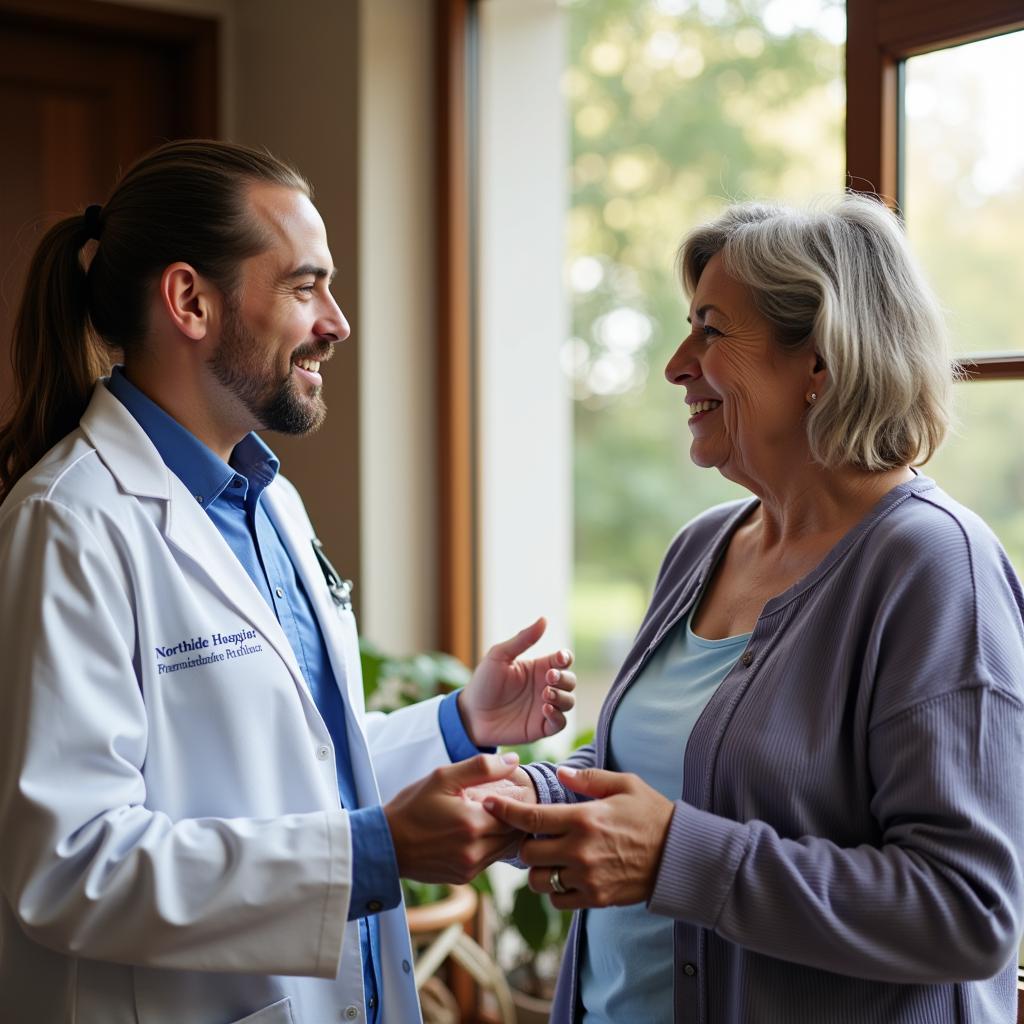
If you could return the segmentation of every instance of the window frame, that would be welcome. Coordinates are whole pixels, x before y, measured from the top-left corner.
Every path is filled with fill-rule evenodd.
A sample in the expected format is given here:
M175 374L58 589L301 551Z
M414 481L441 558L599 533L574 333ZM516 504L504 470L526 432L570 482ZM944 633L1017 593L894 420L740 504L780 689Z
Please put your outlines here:
M846 95L847 107L846 140L848 185L855 190L877 195L895 209L902 200L902 65L911 57L1024 29L1024 10L1018 0L974 0L970 3L936 3L932 0L847 0ZM965 381L1024 379L1024 352L966 356L957 358L958 373Z
M438 575L437 598L439 648L472 665L480 654L479 489L475 459L480 437L477 403L476 275L475 226L477 162L477 72L478 0L436 0L436 78L435 89L437 232L437 433Z

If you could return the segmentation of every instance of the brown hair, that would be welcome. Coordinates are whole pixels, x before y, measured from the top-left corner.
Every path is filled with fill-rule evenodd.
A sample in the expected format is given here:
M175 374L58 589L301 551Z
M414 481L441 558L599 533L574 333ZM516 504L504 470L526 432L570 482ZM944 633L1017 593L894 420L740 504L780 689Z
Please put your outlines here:
M12 416L0 428L0 500L8 494L19 478L80 421L96 381L108 368L115 349L130 350L146 337L149 288L166 266L177 261L187 262L228 294L234 291L241 261L264 250L269 242L245 201L247 185L258 183L276 184L311 195L310 185L296 170L266 152L219 141L187 140L167 143L139 159L120 180L103 208L63 219L46 233L32 259L10 346L15 388ZM87 270L83 264L82 251L91 236L99 238Z

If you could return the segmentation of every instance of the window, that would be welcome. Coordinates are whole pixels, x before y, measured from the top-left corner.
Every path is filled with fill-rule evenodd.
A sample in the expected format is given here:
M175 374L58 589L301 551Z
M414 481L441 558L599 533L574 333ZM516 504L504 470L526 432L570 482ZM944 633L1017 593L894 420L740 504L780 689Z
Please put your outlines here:
M1024 231L1024 138L1007 127L1015 122L1021 65L1024 61L1024 32L1017 32L909 58L903 69L903 159L901 202L909 236L946 308L956 353L967 355L1024 352L1024 322L1019 315L1017 298L1024 276L1024 255L1018 242ZM1019 573L1024 573L1024 462L1016 439L1024 435L1024 382L983 380L957 385L958 429L926 470L948 491L983 516L1001 539Z

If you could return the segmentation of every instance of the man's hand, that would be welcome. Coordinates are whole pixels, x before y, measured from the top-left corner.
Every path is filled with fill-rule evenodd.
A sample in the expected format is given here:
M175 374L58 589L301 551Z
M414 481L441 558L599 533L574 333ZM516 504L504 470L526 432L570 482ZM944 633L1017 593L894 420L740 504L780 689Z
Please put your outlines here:
M540 659L520 660L519 656L540 639L546 627L545 619L541 618L509 639L492 647L476 669L471 680L456 699L469 737L477 746L506 745L530 742L559 732L565 725L565 713L574 706L575 675L567 670L572 663L572 653L563 649Z
M518 838L517 831L498 821L466 794L471 787L501 781L517 771L518 759L514 752L501 755L482 755L436 769L424 778L402 790L384 807L401 876L423 882L461 884L469 881L485 867L513 848Z
M635 775L592 769L577 771L564 767L558 769L559 780L570 790L596 799L584 803L531 806L493 794L486 797L483 806L508 826L537 837L523 840L518 855L529 867L529 888L550 895L553 907L564 909L645 903L651 896L664 842L675 805ZM567 892L554 893L551 882L553 869L558 868L558 879Z

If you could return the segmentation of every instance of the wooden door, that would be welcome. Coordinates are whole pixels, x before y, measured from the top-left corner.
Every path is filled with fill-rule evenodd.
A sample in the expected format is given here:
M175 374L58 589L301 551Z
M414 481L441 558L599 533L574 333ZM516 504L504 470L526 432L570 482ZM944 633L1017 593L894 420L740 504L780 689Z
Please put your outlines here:
M10 338L27 264L42 234L57 220L94 202L102 203L121 172L143 152L170 138L217 135L216 21L87 0L0 0L0 229L0 409L5 410L10 396Z

